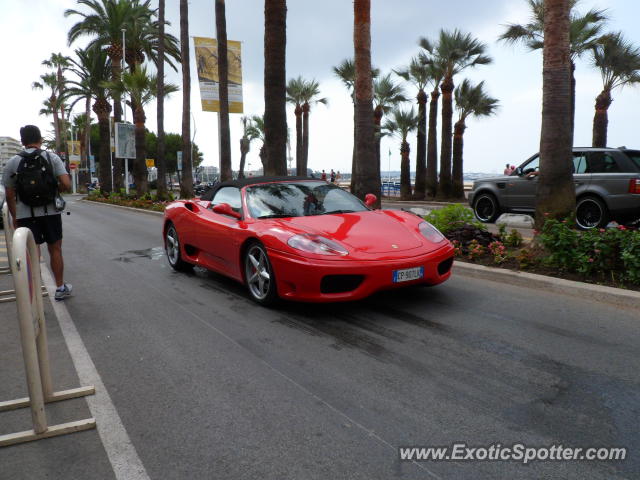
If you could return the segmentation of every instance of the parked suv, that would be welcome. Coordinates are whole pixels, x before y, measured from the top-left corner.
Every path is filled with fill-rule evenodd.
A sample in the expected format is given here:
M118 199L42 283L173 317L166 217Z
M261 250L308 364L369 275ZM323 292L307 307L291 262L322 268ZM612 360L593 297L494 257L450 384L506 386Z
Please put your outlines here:
M587 229L606 226L612 219L621 224L640 219L640 150L630 150L622 148L573 148L574 181L576 193L576 222L580 228ZM476 180L468 199L477 218L483 222L494 222L501 213L508 212L534 214L538 180L539 154L536 154L523 163L510 175Z

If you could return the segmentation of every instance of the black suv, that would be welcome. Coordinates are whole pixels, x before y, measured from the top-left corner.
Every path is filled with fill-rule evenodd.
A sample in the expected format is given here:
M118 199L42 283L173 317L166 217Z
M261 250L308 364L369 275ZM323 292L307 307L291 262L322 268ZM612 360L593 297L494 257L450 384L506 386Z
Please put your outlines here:
M632 150L621 148L573 148L574 181L576 193L576 222L580 228L587 229L606 226L612 219L622 224L640 219L640 150ZM483 222L494 222L501 213L508 212L534 214L538 178L535 173L539 167L539 154L535 154L521 165L510 175L476 180L468 199L477 218Z

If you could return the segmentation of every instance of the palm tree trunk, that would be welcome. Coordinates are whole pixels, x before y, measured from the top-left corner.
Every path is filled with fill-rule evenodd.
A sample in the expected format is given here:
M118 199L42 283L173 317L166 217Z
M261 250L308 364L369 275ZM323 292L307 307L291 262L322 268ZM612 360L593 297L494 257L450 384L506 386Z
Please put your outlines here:
M229 119L228 86L228 67L227 44L225 0L216 0L215 5L216 27L218 47L218 66L219 88L220 110L219 118L220 124L220 177L221 181L227 181L232 179L232 172Z
M106 193L113 191L111 180L111 159L109 113L110 115L111 107L106 99L98 99L93 106L93 110L96 114L98 118L99 134L100 139L98 155L99 169L98 175L101 192Z
M449 198L452 194L451 171L452 143L453 96L454 85L452 77L447 77L442 81L441 89L443 98L442 105L441 147L440 168L440 180L438 189L439 195L445 198Z
M183 104L182 115L182 150L183 166L182 175L180 185L180 192L181 198L193 198L193 181L191 152L190 113L190 92L191 88L190 73L189 40L188 5L188 0L180 0L180 37L182 65Z
M431 93L431 98L429 110L429 125L428 136L427 159L427 165L426 196L435 197L437 192L437 124L438 100L440 95L437 84L435 88Z
M401 200L410 200L412 194L411 190L410 171L410 160L409 156L410 152L410 144L403 139L401 146L401 164L400 187L400 192Z
M264 79L265 111L264 115L265 125L265 175L287 175L286 155L287 137L286 106L286 65L285 61L286 47L286 17L287 11L286 0L265 0L265 27L264 42L265 68Z
M309 137L309 122L310 106L308 102L305 102L302 106L302 123L303 157L303 164L302 169L303 175L307 175L306 174L308 163Z
M608 109L612 102L611 93L609 90L603 90L596 99L595 108L595 113L593 123L593 131L592 146L601 148L606 147L607 141L608 117Z
M56 108L57 98L53 94L49 99L52 106L52 111L54 122L53 121L54 127L55 142L56 154L60 154L62 151L61 145L61 141L60 122L57 107Z
M427 96L422 88L418 93L417 97L418 105L418 121L417 134L416 157L416 174L414 194L414 199L421 200L425 199L425 194L427 177L426 162L427 155L426 146L426 129L427 125L426 116L426 110Z
M571 86L570 109L570 126L571 144L573 148L574 137L575 123L575 107L576 91L575 68L575 63L570 59L571 73L570 71L571 79L570 77Z
M238 175L238 179L245 178L244 171L245 166L246 156L249 151L250 145L250 140L243 136L240 140L240 147L241 155Z
M303 136L302 113L302 107L297 102L296 104L294 112L296 120L296 175L306 175L306 170L303 170L304 157L303 148Z
M355 184L357 164L356 163L356 144L355 125L356 121L355 102L354 103L354 112L353 123L354 127L353 134L352 162L351 174L350 187L350 191L352 194L355 193Z
M165 49L165 0L159 0L158 21L159 26L158 39L158 54L157 77L157 147L156 156L157 178L156 182L157 186L157 198L161 200L166 200L168 196L166 181L165 131L164 130L164 74Z
M135 126L136 158L134 166L134 179L136 186L136 192L139 197L147 193L148 193L148 171L146 165L146 143L145 124L146 118L142 106L139 106L136 111L134 122Z
M570 123L571 111L571 75L569 29L570 23L569 2L565 0L545 0L544 5L543 90L543 103L540 150L540 171L536 202L536 228L541 229L547 214L554 218L562 219L572 215L575 209L575 193L572 170L572 144Z
M79 184L84 186L85 183L91 183L91 177L89 155L90 144L91 110L91 97L87 96L85 100L85 122L82 134L82 142L85 146L81 145L81 160L82 164L86 170L83 174L79 174Z
M383 108L379 105L374 108L374 127L375 149L375 162L381 167L381 124L382 118L384 114Z
M463 137L466 126L464 120L459 120L454 127L452 162L452 172L453 196L457 199L464 200L463 160Z
M371 59L371 22L370 18L371 0L354 0L354 39L355 61L355 80L354 89L356 122L355 127L356 147L355 151L356 167L355 194L362 200L367 193L375 194L378 198L377 207L380 203L381 180L380 175L380 163L375 161L375 146L373 112L373 89Z

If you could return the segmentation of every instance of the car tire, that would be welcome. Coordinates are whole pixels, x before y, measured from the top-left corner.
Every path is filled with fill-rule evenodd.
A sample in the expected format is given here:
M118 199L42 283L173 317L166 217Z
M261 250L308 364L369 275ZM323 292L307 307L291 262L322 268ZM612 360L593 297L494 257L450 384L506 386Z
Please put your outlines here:
M260 242L252 242L246 249L243 259L244 275L247 289L251 298L259 304L266 306L272 305L277 302L278 298L277 290L274 272L265 248Z
M501 212L496 197L490 193L482 193L473 201L473 209L475 217L480 221L484 223L493 223L499 216Z
M610 215L607 207L601 199L595 196L585 196L578 199L576 206L576 223L579 228L583 230L587 230L595 228L604 228L609 222Z
M187 262L182 259L181 248L178 233L175 227L171 222L166 229L165 240L165 249L170 266L177 271L188 271L192 269L193 265Z

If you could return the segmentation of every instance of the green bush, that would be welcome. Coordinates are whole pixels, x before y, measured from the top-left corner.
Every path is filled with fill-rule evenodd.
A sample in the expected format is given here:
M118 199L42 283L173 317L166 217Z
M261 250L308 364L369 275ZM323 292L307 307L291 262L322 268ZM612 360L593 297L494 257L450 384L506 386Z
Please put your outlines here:
M444 234L445 234L449 231L464 225L472 225L486 231L486 227L475 219L473 212L462 204L453 204L443 208L434 210L423 218L429 222Z

